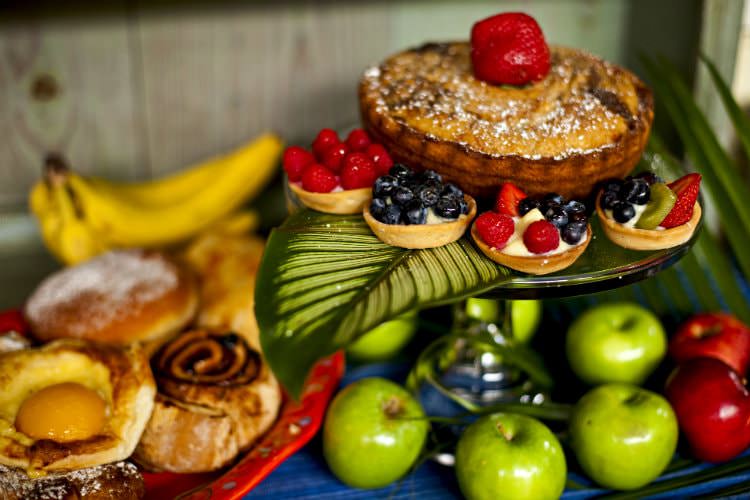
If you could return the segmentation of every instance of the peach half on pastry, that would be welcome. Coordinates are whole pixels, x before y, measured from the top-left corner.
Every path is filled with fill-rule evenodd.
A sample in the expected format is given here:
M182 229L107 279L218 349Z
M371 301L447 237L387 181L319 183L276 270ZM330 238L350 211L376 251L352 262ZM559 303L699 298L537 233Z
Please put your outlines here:
M77 340L58 340L37 348L11 352L0 355L0 464L30 470L56 471L85 468L126 459L132 453L151 414L156 389L146 356L135 346L126 348Z

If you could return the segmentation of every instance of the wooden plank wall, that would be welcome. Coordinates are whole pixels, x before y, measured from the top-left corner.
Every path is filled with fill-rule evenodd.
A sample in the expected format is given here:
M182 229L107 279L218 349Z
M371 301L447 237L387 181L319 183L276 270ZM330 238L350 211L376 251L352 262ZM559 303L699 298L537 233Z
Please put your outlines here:
M550 42L583 47L606 58L633 66L637 49L659 50L690 71L700 20L700 1L661 0L656 8L650 0L423 1L313 2L170 2L144 5L126 0L107 2L103 8L90 1L78 12L21 11L0 15L0 212L24 211L26 191L39 174L41 158L49 151L62 151L78 170L127 180L164 174L238 144L265 129L277 130L290 141L306 141L321 126L342 127L357 121L356 83L364 67L403 47L428 40L465 38L474 20L500 11L523 10L537 17Z

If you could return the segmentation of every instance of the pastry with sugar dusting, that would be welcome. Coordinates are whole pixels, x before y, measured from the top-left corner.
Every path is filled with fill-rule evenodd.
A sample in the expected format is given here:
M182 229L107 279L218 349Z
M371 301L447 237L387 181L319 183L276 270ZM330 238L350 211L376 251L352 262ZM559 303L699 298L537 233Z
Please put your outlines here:
M555 192L569 198L584 198L591 194L596 184L608 178L622 178L634 168L646 144L653 117L652 92L631 72L580 50L550 45L549 72L541 79L522 86L498 85L479 80L475 75L472 64L472 46L467 42L431 43L396 54L365 71L359 86L360 108L364 127L373 139L386 147L394 161L436 171L472 196L489 197L505 182L513 182L532 196Z
M34 338L43 342L61 338L74 338L125 345L135 342L160 343L167 340L187 325L194 317L198 303L198 292L195 278L189 269L160 252L141 250L120 250L108 252L76 266L63 269L51 275L40 284L25 304L24 314Z

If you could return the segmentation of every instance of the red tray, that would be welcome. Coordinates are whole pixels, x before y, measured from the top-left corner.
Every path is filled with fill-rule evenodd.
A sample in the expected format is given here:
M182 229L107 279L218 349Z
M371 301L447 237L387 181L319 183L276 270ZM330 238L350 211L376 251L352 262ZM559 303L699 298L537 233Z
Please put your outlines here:
M201 474L143 473L146 486L146 498L155 500L168 498L233 500L240 498L257 485L287 458L309 442L321 426L327 406L344 373L344 355L340 352L318 362L313 368L304 387L301 400L296 402L285 396L278 419L268 433L232 467L218 472ZM0 312L0 333L12 330L22 334L28 333L27 327L18 309Z

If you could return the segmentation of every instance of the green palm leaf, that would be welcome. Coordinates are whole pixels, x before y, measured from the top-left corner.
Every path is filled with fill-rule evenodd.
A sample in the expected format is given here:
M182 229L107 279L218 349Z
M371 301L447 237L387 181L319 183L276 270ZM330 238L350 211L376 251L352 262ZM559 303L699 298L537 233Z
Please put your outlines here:
M268 241L256 288L256 315L262 334L263 350L273 370L293 396L298 396L307 372L317 359L340 349L371 328L410 309L428 307L459 300L485 291L508 279L511 272L480 255L467 238L436 249L410 250L388 246L376 239L360 215L346 216L327 215L305 210L293 215L279 228L274 231Z

